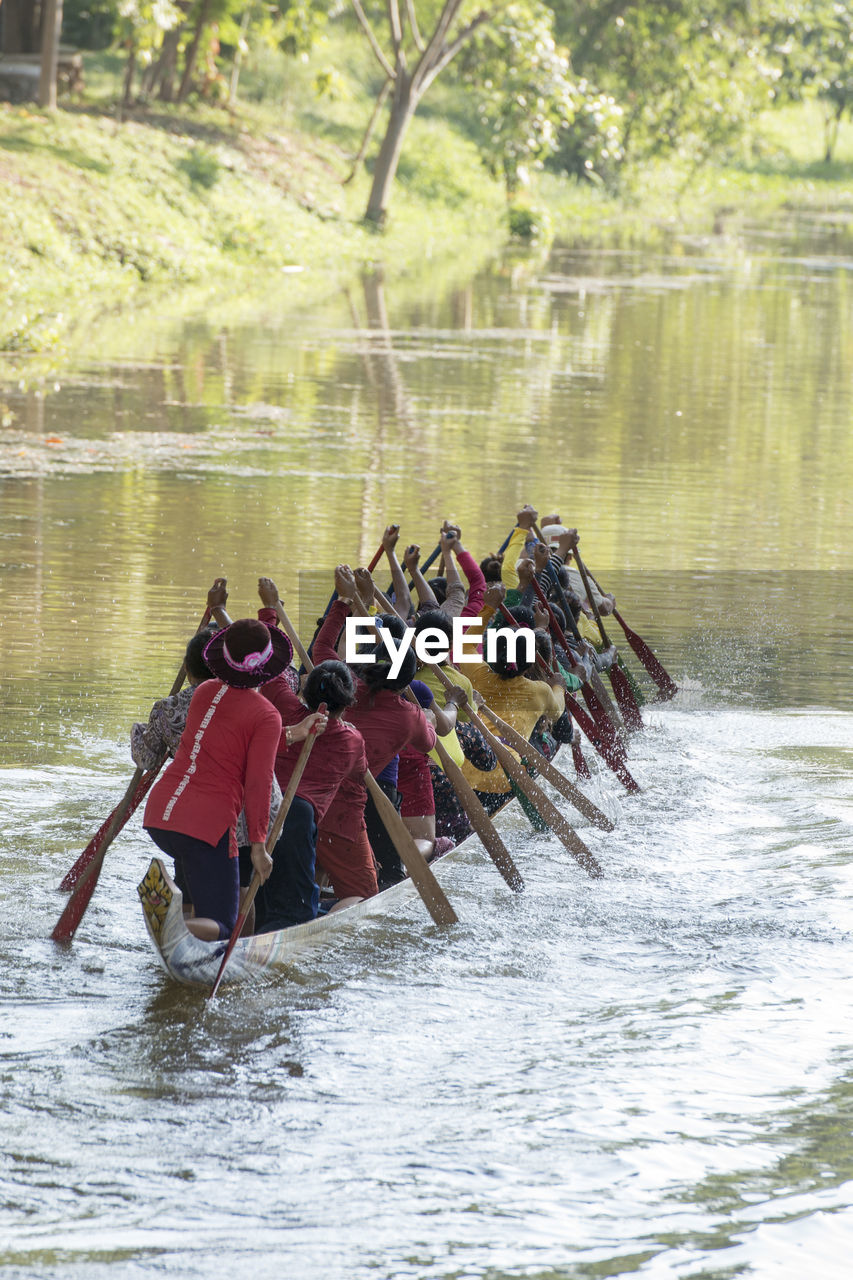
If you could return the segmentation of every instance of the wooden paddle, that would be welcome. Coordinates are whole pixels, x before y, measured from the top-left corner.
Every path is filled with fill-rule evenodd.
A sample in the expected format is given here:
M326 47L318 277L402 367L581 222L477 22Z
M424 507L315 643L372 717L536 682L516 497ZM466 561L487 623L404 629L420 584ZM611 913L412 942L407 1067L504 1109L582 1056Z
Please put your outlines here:
M475 832L497 868L511 889L520 893L524 888L524 881L501 837L479 799L459 766L452 758L438 736L435 747L443 769L451 783L461 806ZM407 688L406 693L409 700L418 705L417 699L411 689Z
M379 815L384 824L402 862L436 924L443 925L457 922L458 918L435 877L396 810L368 770L365 775L365 781ZM282 603L277 601L276 611L309 673L314 666L284 610Z
M646 642L629 627L618 610L614 608L613 613L620 625L630 646L649 675L656 682L660 695L660 701L665 701L674 697L678 690L677 686ZM590 572L590 578L601 594L605 594L593 575Z
M614 830L614 823L591 801L581 792L527 739L486 705L479 709L493 724L502 738L520 754L523 764L528 764L550 782L576 809L587 817L591 823L601 830L610 831Z
M471 721L480 731L497 756L503 770L526 797L545 823L560 839L568 851L592 877L599 877L602 873L601 867L592 853L569 825L565 818L531 777L505 744L489 730L465 696L465 709ZM443 682L451 683L445 673L435 666Z
M641 714L626 676L619 667L617 662L613 662L608 672L621 713L628 729L635 731L644 728ZM609 649L610 645L595 594L591 588L585 567L576 546L573 553L583 582L587 597L591 604L604 646Z
M458 922L458 917L395 807L385 794L371 772L366 770L364 779L377 811L392 841L404 867L415 885L434 922L439 925L448 925Z
M311 729L303 744L292 775L273 824L268 834L265 846L267 853L271 856L280 836L285 821L318 734L316 724ZM255 871L228 942L214 983L207 999L215 997L222 980L228 960L241 934L250 910L261 884L260 875ZM320 704L318 711L325 712L326 704Z
M168 753L163 753L153 770L146 775L141 768L137 768L121 801L63 879L62 885L74 886L68 902L50 936L57 942L70 942L86 910L97 883L106 853L115 837L141 802L166 760ZM186 671L183 661L168 696L173 696L179 692L184 682ZM212 611L207 607L196 632L206 627Z

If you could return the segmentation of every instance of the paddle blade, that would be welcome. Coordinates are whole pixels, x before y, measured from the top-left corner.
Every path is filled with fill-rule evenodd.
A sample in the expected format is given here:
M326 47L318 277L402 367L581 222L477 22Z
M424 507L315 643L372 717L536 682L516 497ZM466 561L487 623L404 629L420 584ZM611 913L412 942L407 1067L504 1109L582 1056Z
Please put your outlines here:
M587 779L591 778L591 773L588 765L585 759L581 747L575 735L572 742L572 750L573 760L577 776L580 778Z
M642 664L649 675L657 684L660 694L660 700L664 701L673 698L677 691L677 686L665 669L660 661L642 638L630 628L618 611L614 609L613 613L620 625L630 646Z
M64 943L71 941L88 906L97 883L103 863L103 853L96 855L83 872L64 909L51 935L54 941Z
M617 704L626 726L629 731L638 731L644 728L641 714L629 682L624 673L615 662L608 672Z
M208 996L209 1000L215 998L220 985L230 956L245 924L249 908L245 908L239 915L227 945L214 983Z
M60 890L67 891L73 889L90 863L101 851L106 852L105 838L112 823L118 820L109 842L121 831L146 795L158 774L159 769L155 769L143 775L132 794L129 806L123 816L120 816L121 803L114 809L98 830L83 852L65 875L60 884Z

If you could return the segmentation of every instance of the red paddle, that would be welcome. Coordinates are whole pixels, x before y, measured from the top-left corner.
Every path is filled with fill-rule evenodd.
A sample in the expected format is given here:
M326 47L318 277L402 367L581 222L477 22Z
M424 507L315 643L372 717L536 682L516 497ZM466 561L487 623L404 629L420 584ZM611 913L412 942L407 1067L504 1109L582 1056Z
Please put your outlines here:
M640 711L627 678L615 661L608 671L618 706L629 730L640 730L644 727ZM607 649L610 645L598 604L591 589L586 569L576 546L573 553L583 582L587 597L591 604L603 643Z
M657 684L660 694L659 701L665 701L674 697L678 690L677 686L646 642L628 626L618 610L614 608L613 615L619 623L630 646L649 675ZM605 594L592 574L590 573L591 580L601 593Z
M575 701L566 690L566 707L569 713L575 720L609 767L619 778L628 791L635 792L639 790L639 786L628 770L624 762L624 755L619 755L615 748L616 735L610 726L610 741L606 736L608 731L604 722L595 722ZM556 637L568 654L569 650L566 638L535 575L531 580L538 597L549 615L552 629Z
M89 844L63 879L62 885L76 886L51 935L54 941L67 942L72 939L87 908L99 877L104 858L113 840L141 802L160 770L166 758L165 753L154 770L145 775L140 767L135 772L122 800L92 839ZM173 696L179 692L185 680L185 667L182 663L169 694ZM212 611L207 608L196 631L202 630L207 624Z

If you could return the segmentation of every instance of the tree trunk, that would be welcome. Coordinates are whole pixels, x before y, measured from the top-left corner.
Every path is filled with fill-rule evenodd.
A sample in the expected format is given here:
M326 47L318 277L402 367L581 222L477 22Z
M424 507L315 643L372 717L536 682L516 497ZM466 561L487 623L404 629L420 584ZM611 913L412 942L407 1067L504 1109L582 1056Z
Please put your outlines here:
M198 18L191 42L185 53L185 65L177 97L178 104L184 102L190 90L198 50L204 29L207 24L212 2L212 0L202 0Z
M128 55L125 72L122 96L122 107L130 106L131 101L133 80L136 66L137 50L137 46L135 37L131 37L129 44Z
M417 107L417 97L413 95L411 79L398 68L387 129L375 165L372 184L364 219L380 228L385 221L390 191L398 165L406 132Z
M40 106L51 111L56 110L57 100L57 71L60 35L62 20L63 0L48 0L41 25L43 34L41 52L41 61L38 100Z
M238 43L235 52L229 86L228 107L233 111L236 106L239 78L243 60L243 50L247 35L250 18L250 8L247 6L243 13L239 33Z
M184 28L183 24L166 33L157 67L151 83L152 94L156 93L156 97L165 102L171 102L174 98L174 83L177 67L178 48Z
M346 185L354 179L365 157L380 115L391 88L392 83L391 79L386 79L378 96L365 132L358 152L353 161L350 174L342 181L342 185Z

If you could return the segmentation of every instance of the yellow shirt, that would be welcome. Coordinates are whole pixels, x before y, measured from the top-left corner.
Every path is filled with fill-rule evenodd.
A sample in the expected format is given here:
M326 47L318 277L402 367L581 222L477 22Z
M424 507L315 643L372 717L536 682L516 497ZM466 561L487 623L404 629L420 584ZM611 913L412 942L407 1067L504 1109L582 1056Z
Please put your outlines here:
M417 676L432 692L442 708L446 705L446 691L433 666L426 665L418 669ZM473 707L473 686L467 677L448 663L441 668L450 682L462 688ZM450 734L440 739L442 745L460 769L465 764L465 756L454 729ZM429 753L429 758L440 766L441 763L436 748ZM460 707L456 719L467 720L467 713Z
M528 538L533 536L530 530L517 526L512 533L510 540L505 550L502 565L501 579L508 590L518 588L519 582L516 566Z
M596 621L587 617L582 610L577 619L577 627L583 639L587 640L597 649L603 649L603 641Z
M483 696L487 705L526 739L530 736L537 722L543 715L556 720L565 708L564 692L558 687L553 687L544 682L528 680L522 676L503 681L485 662L468 667L473 685ZM483 772L477 769L466 759L462 767L465 777L474 789L491 793L505 793L511 789L501 766L490 772Z

